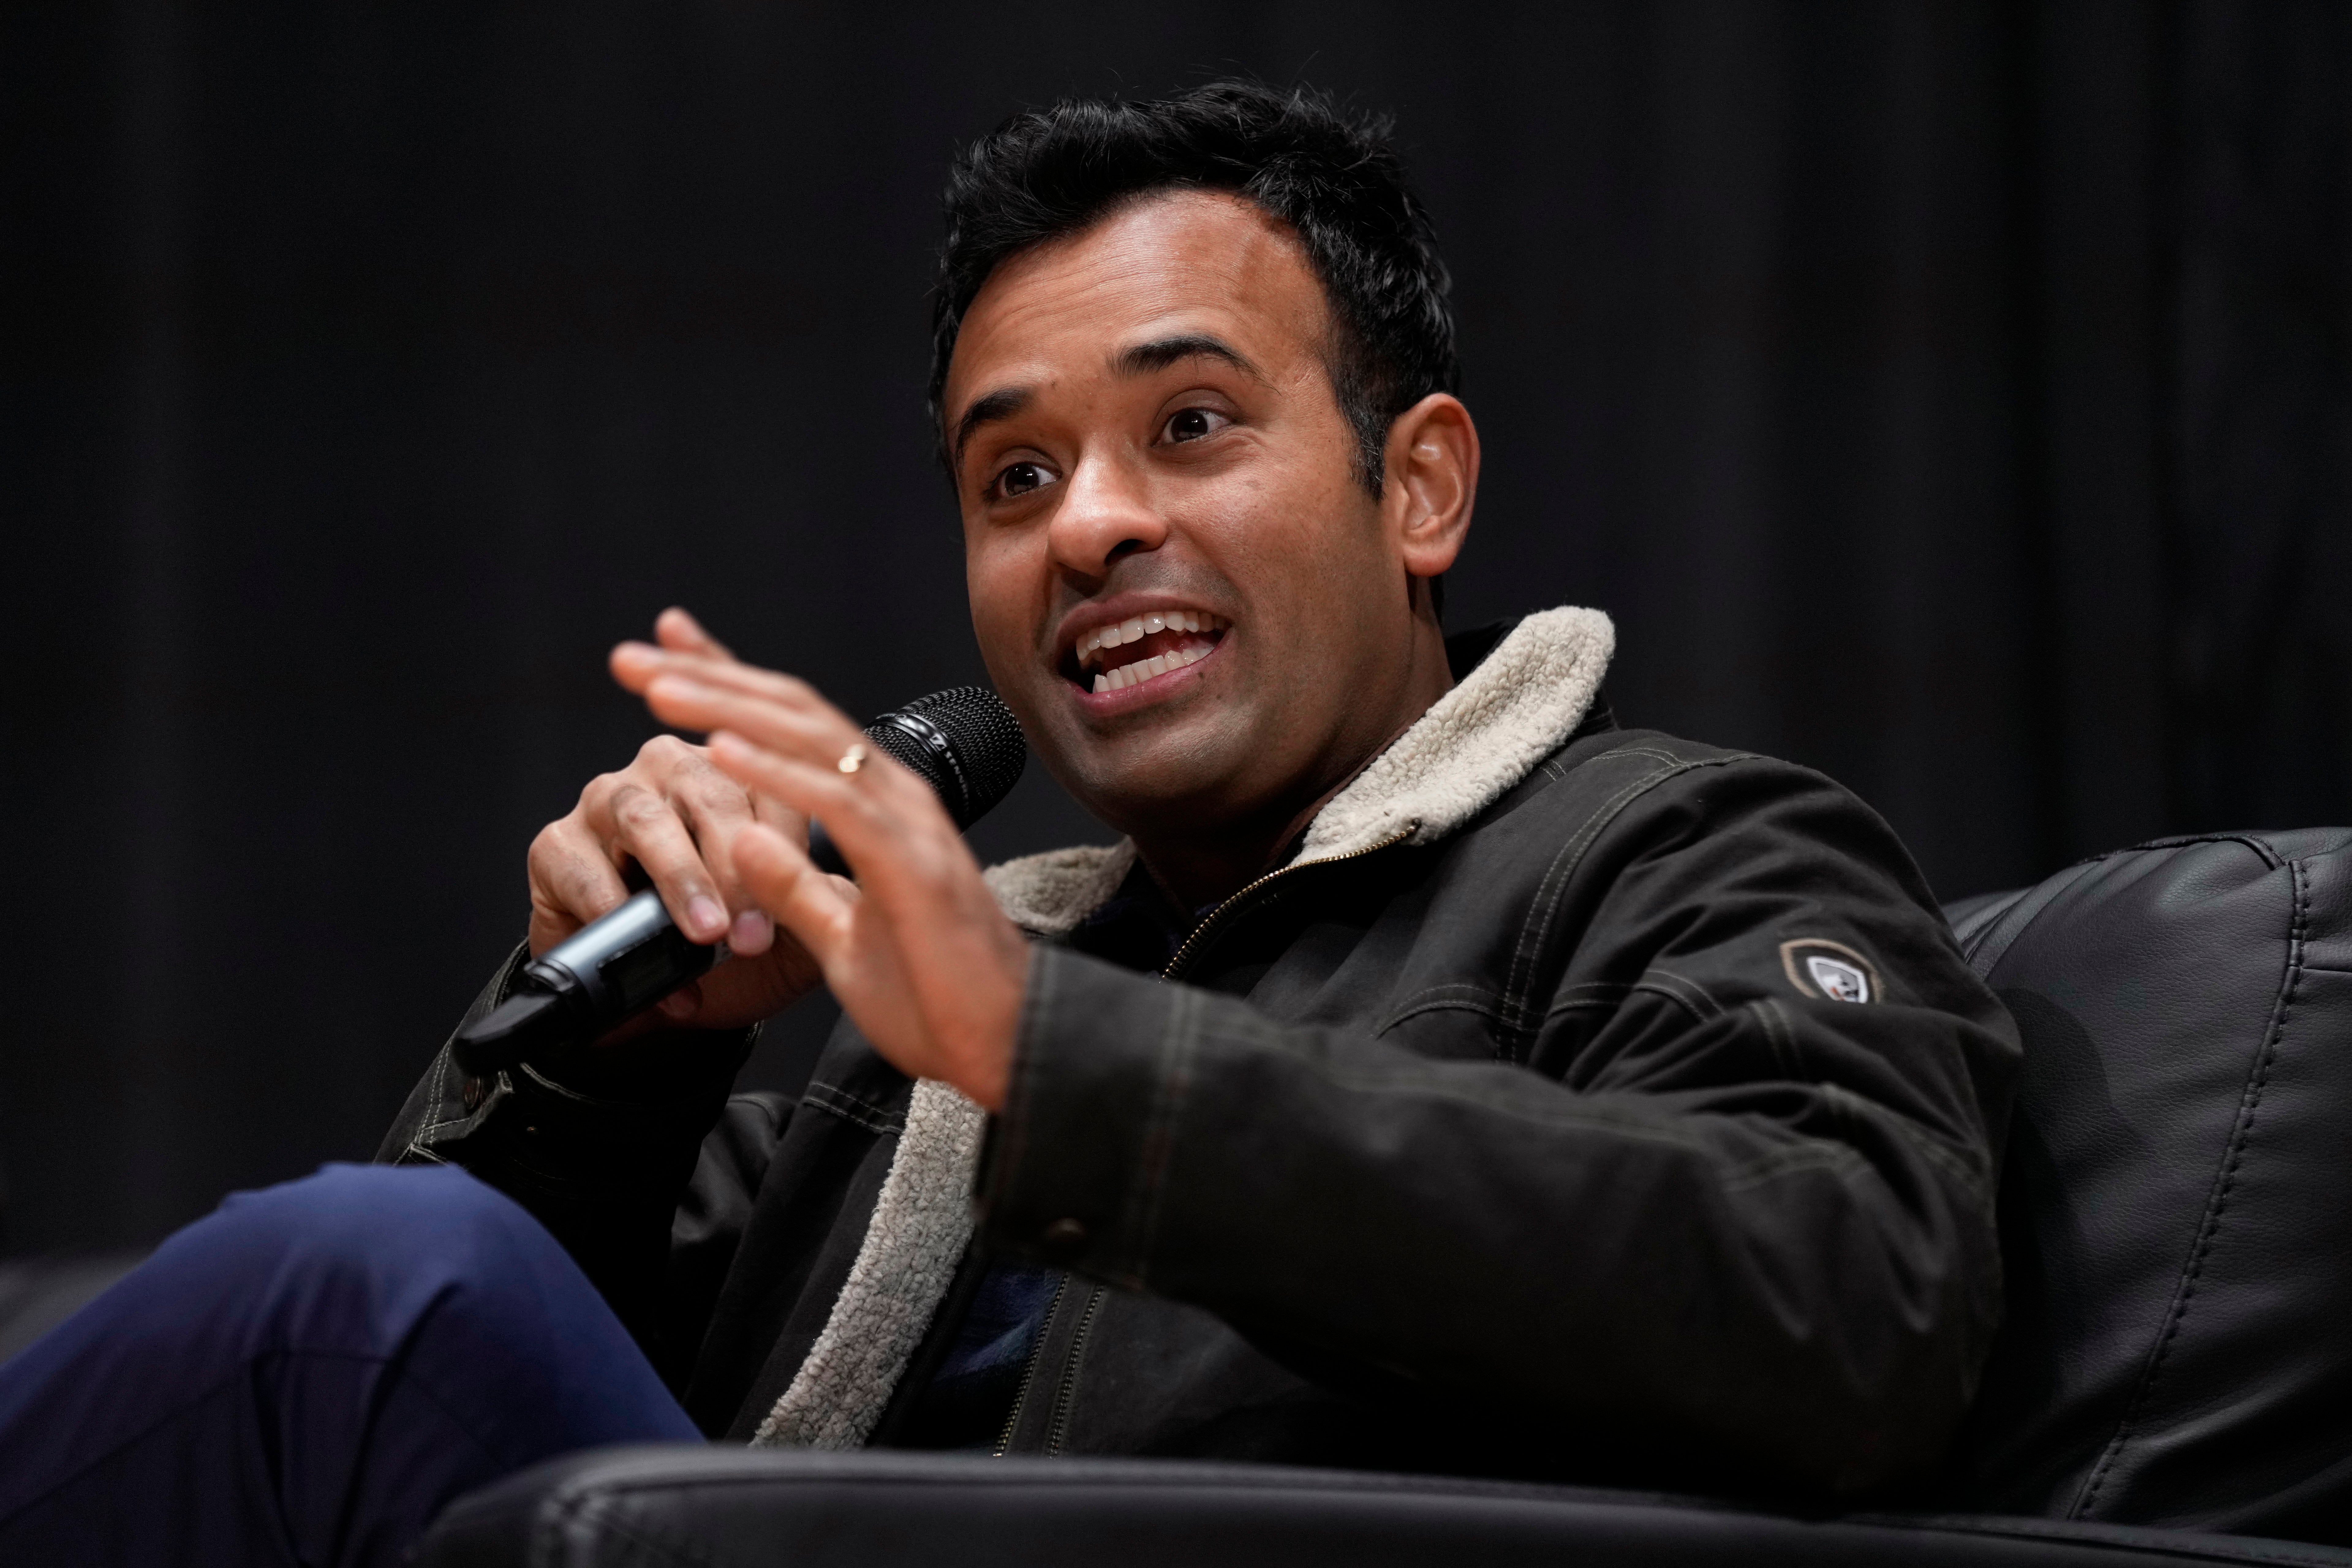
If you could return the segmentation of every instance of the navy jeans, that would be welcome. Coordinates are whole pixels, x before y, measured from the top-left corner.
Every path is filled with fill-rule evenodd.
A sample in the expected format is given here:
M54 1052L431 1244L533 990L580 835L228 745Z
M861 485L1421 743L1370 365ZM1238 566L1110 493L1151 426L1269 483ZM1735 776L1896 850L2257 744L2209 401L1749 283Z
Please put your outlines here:
M0 1370L0 1563L76 1568L80 1564L394 1564L448 1500L540 1458L603 1443L701 1438L600 1295L556 1241L519 1206L457 1169L330 1166L310 1178L229 1197L217 1212L173 1235L147 1262Z

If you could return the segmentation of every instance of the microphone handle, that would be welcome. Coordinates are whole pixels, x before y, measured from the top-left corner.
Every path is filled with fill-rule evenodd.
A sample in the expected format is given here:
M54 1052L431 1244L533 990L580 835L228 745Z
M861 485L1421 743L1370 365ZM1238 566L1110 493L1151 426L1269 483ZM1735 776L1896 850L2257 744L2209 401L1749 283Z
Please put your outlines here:
M524 967L509 998L488 1013L460 1030L450 1040L451 1058L467 1076L482 1079L537 1056L594 1039L714 967L730 956L725 944L700 945L684 936L654 889L643 890ZM819 869L847 875L846 864L820 822L810 821L810 856Z

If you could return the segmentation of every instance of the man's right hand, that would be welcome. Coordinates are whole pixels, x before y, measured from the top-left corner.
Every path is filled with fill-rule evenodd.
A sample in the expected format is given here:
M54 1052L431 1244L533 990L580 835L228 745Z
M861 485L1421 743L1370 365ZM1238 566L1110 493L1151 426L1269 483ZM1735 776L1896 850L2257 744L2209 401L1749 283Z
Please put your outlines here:
M529 947L535 957L625 901L631 894L623 870L633 862L648 876L680 930L698 944L727 940L734 957L604 1037L612 1044L657 1028L737 1030L772 1015L823 983L819 966L791 936L781 934L741 885L732 863L733 844L743 828L760 821L804 842L806 821L777 802L754 797L710 763L705 748L667 735L648 741L626 768L592 779L572 812L541 831L528 855L531 904ZM656 637L666 648L722 657L730 656L682 610L671 609L657 619Z

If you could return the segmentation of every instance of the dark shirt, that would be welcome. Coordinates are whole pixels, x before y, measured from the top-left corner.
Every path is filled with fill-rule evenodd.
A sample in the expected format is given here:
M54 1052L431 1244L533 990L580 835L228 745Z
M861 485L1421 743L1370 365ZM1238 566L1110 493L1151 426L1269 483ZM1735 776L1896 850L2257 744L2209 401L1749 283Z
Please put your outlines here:
M1009 1419L1046 1318L1065 1278L1059 1270L1010 1264L991 1266L979 1285L950 1352L923 1392L908 1434L908 1447L994 1452Z

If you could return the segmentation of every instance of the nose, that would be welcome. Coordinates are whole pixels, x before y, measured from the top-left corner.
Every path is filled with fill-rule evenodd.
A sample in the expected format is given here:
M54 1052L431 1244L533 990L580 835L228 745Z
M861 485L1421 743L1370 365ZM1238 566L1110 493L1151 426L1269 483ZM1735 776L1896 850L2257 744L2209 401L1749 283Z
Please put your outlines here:
M1085 580L1100 580L1115 561L1131 554L1157 549L1166 540L1168 526L1152 507L1139 474L1107 455L1082 459L1066 482L1065 494L1049 527L1049 545L1055 566Z

